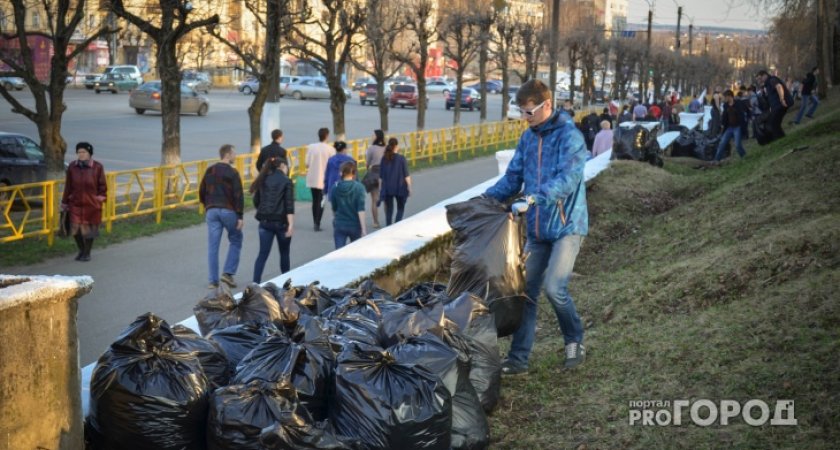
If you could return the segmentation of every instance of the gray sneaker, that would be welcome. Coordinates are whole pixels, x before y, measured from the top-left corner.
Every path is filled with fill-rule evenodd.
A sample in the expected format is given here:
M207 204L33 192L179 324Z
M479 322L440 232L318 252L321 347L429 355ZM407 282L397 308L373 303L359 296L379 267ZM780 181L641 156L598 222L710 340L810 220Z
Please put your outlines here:
M502 364L502 375L507 376L511 376L527 374L528 370L526 366L519 365L512 362L506 359Z
M585 350L584 346L578 343L573 342L565 346L565 358L564 369L571 369L576 367L583 363L585 359Z
M221 281L228 285L231 288L235 288L238 286L237 285L233 277L233 275L227 273L223 273L221 277L220 276Z

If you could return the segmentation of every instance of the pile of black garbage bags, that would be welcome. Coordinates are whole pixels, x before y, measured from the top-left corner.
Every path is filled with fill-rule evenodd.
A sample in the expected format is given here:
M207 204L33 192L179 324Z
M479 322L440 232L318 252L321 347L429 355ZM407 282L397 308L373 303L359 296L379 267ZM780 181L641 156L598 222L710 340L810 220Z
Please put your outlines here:
M699 159L705 161L712 161L714 158L721 139L721 135L710 131L703 131L696 129L689 129L681 126L680 135L671 145L671 157L689 157ZM724 157L729 157L731 152L732 142L729 142L724 151Z
M499 400L501 366L497 323L503 323L508 334L517 328L497 319L490 306L506 314L520 314L523 298L509 293L523 290L521 272L505 283L506 266L519 265L520 235L511 229L505 206L485 198L451 206L450 215L463 230L479 218L487 222L487 205L506 219L497 223L496 233L485 232L481 239L494 238L482 250L505 243L516 258L501 252L502 260L489 259L468 265L456 253L475 242L460 235L457 227L453 275L462 291L453 296L445 284L420 283L396 298L367 280L356 288L326 289L315 283L307 286L252 284L237 298L223 285L206 296L194 308L200 335L187 328L171 325L151 313L138 317L101 356L92 375L90 408L86 423L87 448L136 450L309 449L486 449L489 445L490 433L487 418Z
M649 164L662 167L664 163L662 158L663 152L656 138L658 134L658 126L650 130L641 125L636 125L630 128L618 126L614 131L613 136L613 143L611 160L628 160L648 162Z

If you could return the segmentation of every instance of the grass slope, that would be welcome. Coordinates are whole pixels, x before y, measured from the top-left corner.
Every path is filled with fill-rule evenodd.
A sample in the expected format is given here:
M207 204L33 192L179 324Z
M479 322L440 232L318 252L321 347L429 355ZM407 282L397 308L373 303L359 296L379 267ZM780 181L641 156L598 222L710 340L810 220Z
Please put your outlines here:
M582 249L570 288L587 328L588 362L574 371L562 372L562 337L547 302L542 299L537 342L529 376L503 380L503 399L492 419L493 449L699 448L836 448L840 439L840 310L837 293L840 282L840 117L837 101L823 102L818 119L789 131L788 137L765 147L747 146L748 158L698 171L698 162L666 161L665 170L634 162L614 162L589 190L591 231ZM695 426L646 427L629 425L630 400L709 399L718 404L723 399L762 399L772 407L776 399L794 399L798 426L750 426L737 416L729 425Z

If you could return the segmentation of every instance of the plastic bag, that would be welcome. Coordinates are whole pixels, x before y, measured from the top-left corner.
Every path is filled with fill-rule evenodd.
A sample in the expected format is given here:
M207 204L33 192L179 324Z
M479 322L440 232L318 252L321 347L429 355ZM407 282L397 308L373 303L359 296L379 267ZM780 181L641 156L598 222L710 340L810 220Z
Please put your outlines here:
M217 343L206 338L200 336L192 330L182 325L175 325L171 329L184 349L195 353L210 384L210 388L213 389L227 385L232 375L231 367L224 352Z
M314 315L318 315L334 304L329 292L323 290L318 287L319 282L316 281L305 287L300 286L293 288L295 294L295 298L298 304L302 307L301 312L307 314Z
M339 356L335 379L335 391L330 416L338 434L358 439L361 448L366 450L409 449L417 450L424 449L450 450L451 397L447 389L438 377L419 365L399 363L393 355L379 347L355 343L348 346Z
M456 327L447 327L443 338L444 342L457 352L458 378L456 388L452 400L452 450L480 450L488 448L490 439L489 423L481 402L469 378L471 362L467 337L456 331Z
M246 323L229 327L222 329L213 331L208 335L208 339L216 342L223 351L228 360L231 373L235 373L235 369L242 359L252 350L263 341L272 336L283 335L285 334L273 324L264 324Z
M446 206L448 222L455 232L451 271L447 294L454 297L466 291L485 299L495 317L499 336L506 336L515 332L520 325L523 306L527 300L524 294L525 289L524 268L522 257L522 237L520 227L516 222L509 219L507 206L491 198L479 198Z
M447 301L449 298L447 294L447 286L436 282L426 282L414 286L407 291L401 294L395 301L409 306L421 308L432 306L435 304Z
M139 317L123 332L98 361L91 378L91 394L88 426L93 449L111 450L115 449L128 450L201 450L205 448L205 425L208 406L208 383L200 363L194 352L186 352L166 322L150 313Z
M398 363L409 364L416 364L423 367L440 379L451 395L455 394L459 376L458 353L440 339L430 334L408 338L401 342L387 348L387 352L391 353Z
M421 336L428 333L438 336L442 334L444 323L444 309L443 304L439 303L433 306L425 308L417 308L405 307L386 313L383 317L380 326L380 343L384 346L389 346L414 336Z
M296 343L284 336L275 336L264 341L243 358L233 379L234 384L244 384L256 379L273 382L290 381L297 391L300 403L312 416L315 420L326 420L328 407L327 402L333 374L334 357L325 335L320 341Z
M278 303L272 294L257 284L253 283L247 287L238 300L234 298L226 285L222 284L210 293L193 308L202 335L205 336L213 330L225 328L234 325L250 322L267 322L282 319Z

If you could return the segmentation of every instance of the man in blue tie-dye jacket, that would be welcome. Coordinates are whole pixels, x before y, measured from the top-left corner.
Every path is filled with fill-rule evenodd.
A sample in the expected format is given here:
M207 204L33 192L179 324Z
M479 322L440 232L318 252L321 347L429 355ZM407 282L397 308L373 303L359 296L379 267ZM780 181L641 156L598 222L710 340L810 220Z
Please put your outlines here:
M522 135L505 175L484 194L502 201L522 192L530 205L526 215L527 228L526 293L533 301L525 304L521 326L513 336L511 348L503 365L503 374L512 375L527 373L529 356L534 342L538 298L542 287L555 312L564 338L564 367L568 369L578 366L586 359L583 344L583 326L567 288L577 254L588 229L588 215L583 174L587 153L583 137L566 112L553 110L550 88L538 80L531 80L522 85L515 97L524 119L531 125Z

